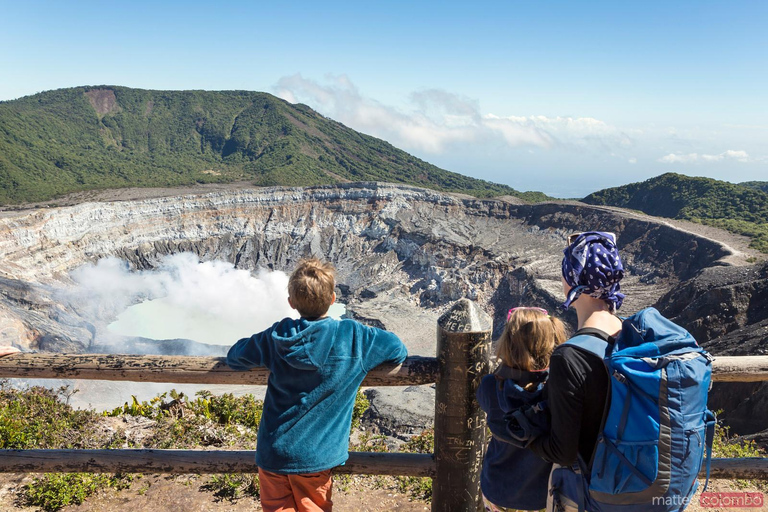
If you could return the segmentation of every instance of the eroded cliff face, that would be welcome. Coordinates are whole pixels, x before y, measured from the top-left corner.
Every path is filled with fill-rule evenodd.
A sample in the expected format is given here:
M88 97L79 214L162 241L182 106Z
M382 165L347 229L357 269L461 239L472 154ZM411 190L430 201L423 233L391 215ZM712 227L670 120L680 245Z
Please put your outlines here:
M85 318L76 305L57 302L55 290L68 284L68 271L110 255L127 260L134 269L152 269L164 255L192 251L202 260L225 260L250 271L262 267L289 271L299 258L312 254L328 259L338 266L341 299L354 315L394 330L408 342L413 353L433 355L435 319L448 304L464 296L476 301L494 316L497 332L509 307L526 303L542 304L555 311L561 294L559 268L562 248L569 232L597 228L618 233L628 273L623 285L629 292L623 311L630 312L653 303L674 285L715 264L729 252L720 244L662 224L579 204L523 205L442 194L418 188L380 184L353 184L310 188L277 188L238 190L120 202L90 203L4 215L0 222L0 285L5 291L0 311L0 335L14 343L47 350L84 350L104 343L105 327L119 311L102 311L99 319Z

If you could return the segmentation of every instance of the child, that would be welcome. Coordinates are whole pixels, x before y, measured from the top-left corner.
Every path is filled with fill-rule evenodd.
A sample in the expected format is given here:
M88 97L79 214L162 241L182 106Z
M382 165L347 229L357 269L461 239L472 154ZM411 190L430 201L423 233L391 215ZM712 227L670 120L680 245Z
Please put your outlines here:
M238 341L229 351L226 364L239 371L263 365L270 370L262 420L258 432L256 461L259 471L261 500L264 511L332 511L331 491L332 487L331 469L344 463L348 457L348 443L353 407L358 389L368 371L383 363L401 364L407 356L406 346L394 334L349 320L336 320L326 316L329 308L335 301L335 270L331 264L314 259L301 260L288 281L289 305L300 313L301 319L284 318L265 331Z
M486 512L491 512L515 510L540 510L545 507L549 474L551 470L551 463L546 462L525 448L532 440L529 427L541 426L545 412L539 404L543 399L542 392L547 373L550 355L556 346L567 339L566 328L560 320L550 316L544 309L532 307L519 307L510 310L505 328L496 345L496 356L501 359L501 364L493 374L484 377L477 391L478 403L486 413L488 426L493 436L489 444L484 458L481 475L481 489ZM541 411L536 418L519 416L524 406L528 406L526 415ZM524 424L526 435L507 427L508 424L520 426Z

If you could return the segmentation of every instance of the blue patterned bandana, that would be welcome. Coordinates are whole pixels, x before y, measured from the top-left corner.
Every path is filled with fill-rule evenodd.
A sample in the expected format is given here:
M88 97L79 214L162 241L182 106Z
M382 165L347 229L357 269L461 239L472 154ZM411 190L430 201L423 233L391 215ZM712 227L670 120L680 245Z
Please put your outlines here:
M562 261L562 276L571 288L568 294L567 299L561 306L565 311L583 292L595 298L611 303L611 310L615 311L621 307L625 295L619 292L620 288L619 281L623 278L624 271L615 242L615 236L610 233L592 231L581 233L564 251L564 257Z

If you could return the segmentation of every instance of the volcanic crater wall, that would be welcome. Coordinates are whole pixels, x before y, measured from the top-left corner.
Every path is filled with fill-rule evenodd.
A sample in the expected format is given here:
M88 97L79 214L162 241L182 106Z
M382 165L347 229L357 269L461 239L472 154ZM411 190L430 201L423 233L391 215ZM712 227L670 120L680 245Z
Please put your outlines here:
M247 189L129 201L95 203L6 214L0 221L0 283L4 295L0 304L0 337L17 345L60 351L83 351L99 343L105 327L119 311L103 311L99 320L83 317L76 304L57 302L55 290L68 285L68 271L110 255L123 258L135 269L153 269L164 255L192 251L202 260L226 260L243 269L269 268L289 271L299 258L311 254L329 259L338 266L340 297L354 316L388 328L403 336L412 353L433 355L435 320L448 304L464 296L479 302L494 318L498 333L508 307L531 302L555 309L561 293L559 269L562 248L569 233L589 229L611 230L618 235L628 273L624 286L629 292L623 311L630 312L653 303L673 286L712 266L729 252L716 242L658 223L575 203L515 204L500 200L478 200L406 186L364 183L308 188Z

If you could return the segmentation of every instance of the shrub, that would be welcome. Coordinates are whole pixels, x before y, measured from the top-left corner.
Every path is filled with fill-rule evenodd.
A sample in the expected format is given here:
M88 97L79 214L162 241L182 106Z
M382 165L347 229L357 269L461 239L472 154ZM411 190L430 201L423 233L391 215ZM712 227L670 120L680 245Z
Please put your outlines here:
M74 410L65 402L72 393L67 387L61 387L57 391L41 387L33 387L23 390L13 389L5 382L0 382L0 449L56 448L94 448L109 440L105 439L95 431L96 414L89 410Z
M715 427L715 433L713 442L712 457L729 458L763 457L764 453L760 450L754 441L746 440L731 435L729 427L718 421ZM768 490L768 483L761 481L737 479L733 481L737 487L741 488L756 487L764 490ZM718 414L722 411L717 411Z
M431 501L432 495L432 479L427 477L396 476L398 491L409 495L414 498ZM429 428L408 440L403 447L403 451L411 453L428 453L430 454L434 452L434 428Z
M212 475L209 481L200 488L200 489L212 492L218 499L223 500L234 501L245 496L259 497L260 491L259 479L257 474L231 474L226 474Z
M196 394L197 399L187 405L194 414L200 415L210 420L223 425L238 424L256 430L260 423L263 411L263 401L257 400L250 394L236 398L232 393L218 396L214 395L208 391L201 391Z
M25 485L22 491L23 500L26 504L40 507L45 511L55 511L67 505L79 505L89 496L104 488L110 487L121 489L128 488L133 478L129 476L85 473L71 473L65 474L55 473L45 475L40 478L35 478L32 483Z
M358 389L355 400L353 411L351 427L352 429L356 429L360 427L361 419L363 415L368 409L370 407L370 403L363 393Z

